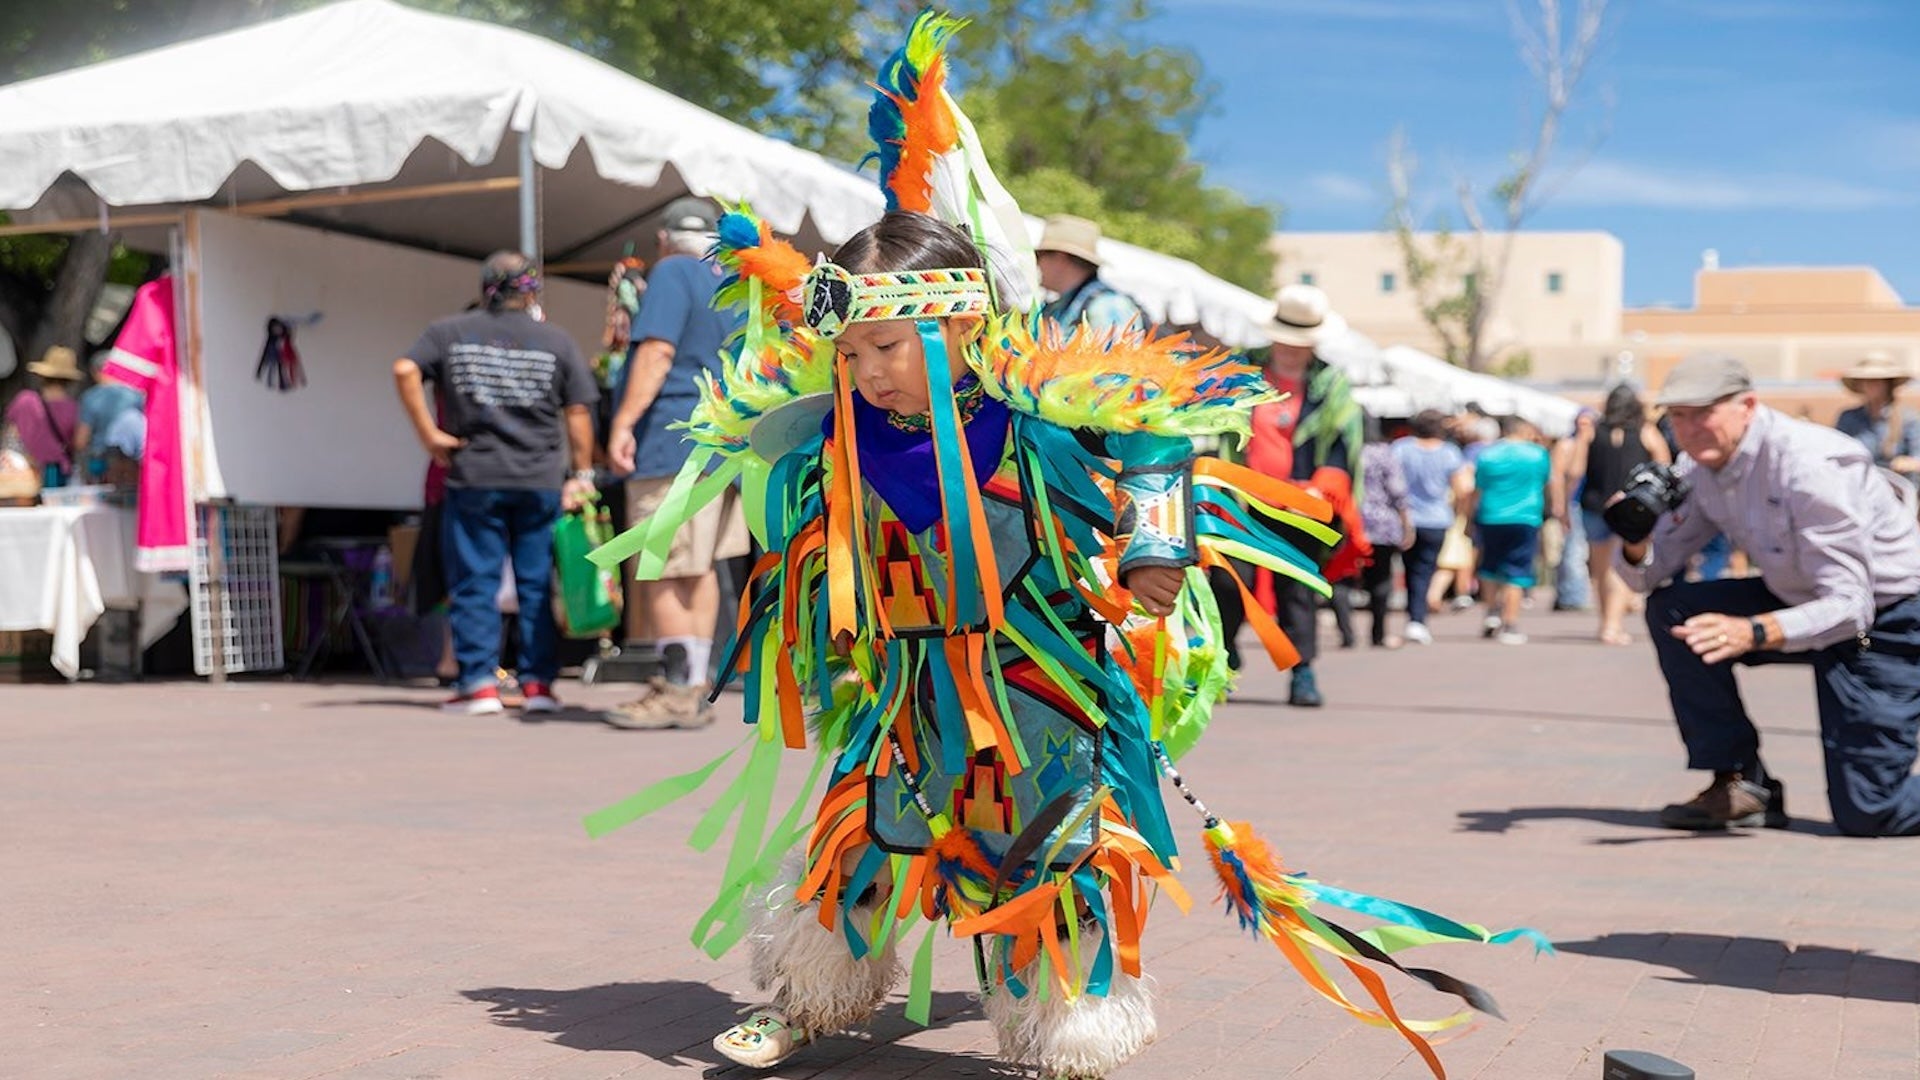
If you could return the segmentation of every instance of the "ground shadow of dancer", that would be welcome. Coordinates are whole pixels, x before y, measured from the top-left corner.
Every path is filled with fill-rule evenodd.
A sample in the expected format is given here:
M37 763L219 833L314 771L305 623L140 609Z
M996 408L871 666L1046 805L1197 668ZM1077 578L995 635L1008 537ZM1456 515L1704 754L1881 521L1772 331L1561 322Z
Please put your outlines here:
M1554 943L1557 950L1599 958L1630 960L1683 972L1685 977L1666 977L1668 981L1754 990L1783 995L1810 995L1911 1004L1920 1001L1920 964L1911 960L1879 956L1867 951L1750 937L1692 933L1625 932L1604 934L1592 940Z
M742 1003L708 985L684 980L603 984L575 989L489 988L460 991L467 1000L484 1003L495 1024L551 1033L555 1044L585 1051L638 1053L675 1068L736 1069L710 1047L713 1036L739 1020ZM810 1077L859 1076L876 1072L903 1073L941 1061L967 1061L969 1074L996 1075L997 1062L898 1044L898 1040L921 1028L904 1017L902 1003L895 1001L881 1009L865 1032L823 1038L794 1058L790 1064ZM932 997L931 1019L935 1026L978 1008L969 994L941 991ZM755 1074L770 1077L783 1075L776 1071Z

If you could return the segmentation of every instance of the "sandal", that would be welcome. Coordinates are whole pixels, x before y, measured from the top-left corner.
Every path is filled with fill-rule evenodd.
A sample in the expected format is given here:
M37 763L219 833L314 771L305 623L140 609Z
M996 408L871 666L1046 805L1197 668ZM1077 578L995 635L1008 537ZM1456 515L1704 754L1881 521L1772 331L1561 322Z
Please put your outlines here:
M735 1063L754 1068L770 1068L780 1063L811 1041L811 1035L804 1029L792 1025L785 1011L776 1006L769 1005L755 1008L747 1020L728 1029L715 1037L712 1044L715 1050Z
M1604 644L1614 646L1629 646L1633 644L1634 639L1628 631L1622 629L1611 631L1602 631L1598 636L1598 640Z

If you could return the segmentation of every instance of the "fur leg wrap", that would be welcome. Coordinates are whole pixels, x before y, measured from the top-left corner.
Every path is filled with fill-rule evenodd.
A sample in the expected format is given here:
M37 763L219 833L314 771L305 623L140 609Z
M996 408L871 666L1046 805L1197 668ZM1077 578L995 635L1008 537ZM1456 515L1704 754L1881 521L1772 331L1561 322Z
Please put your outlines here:
M793 885L800 877L797 859L783 868L781 884L758 896L750 938L752 978L758 989L775 991L773 1001L785 1010L793 1025L814 1034L832 1033L862 1023L878 1008L902 973L892 940L863 959L855 959L842 932L821 927L816 903L801 905L792 902ZM864 936L868 936L876 906L855 907L851 914Z
M1048 988L1048 999L1043 1001L1032 981L1036 972L1032 966L1019 976L1029 989L1025 997L1016 997L1006 985L994 985L983 994L983 1009L994 1028L1003 1058L1013 1063L1037 1067L1044 1075L1096 1079L1126 1063L1158 1035L1148 981L1115 970L1107 996L1085 994L1067 1001L1056 986ZM1090 924L1081 931L1081 953L1090 959L1098 949L1100 928Z

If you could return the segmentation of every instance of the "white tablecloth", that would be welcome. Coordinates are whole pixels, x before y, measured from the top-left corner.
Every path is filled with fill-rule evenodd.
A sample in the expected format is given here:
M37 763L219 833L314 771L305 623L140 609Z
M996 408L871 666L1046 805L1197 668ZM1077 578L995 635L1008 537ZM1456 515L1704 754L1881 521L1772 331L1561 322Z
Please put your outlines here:
M123 507L82 507L0 508L0 631L42 630L52 633L52 663L68 679L79 675L79 646L96 620L106 609L138 609L142 649L162 637L188 608L184 584L133 571L134 512Z

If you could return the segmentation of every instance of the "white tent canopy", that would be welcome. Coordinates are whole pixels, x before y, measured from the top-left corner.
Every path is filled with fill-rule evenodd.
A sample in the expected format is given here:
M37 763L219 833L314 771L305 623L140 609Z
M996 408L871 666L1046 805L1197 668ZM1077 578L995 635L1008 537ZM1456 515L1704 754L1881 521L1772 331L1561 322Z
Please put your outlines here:
M1471 405L1493 416L1512 415L1526 419L1554 438L1570 434L1580 405L1564 398L1492 375L1472 372L1408 346L1380 347L1360 333L1350 331L1320 348L1323 356L1346 371L1362 406L1382 416L1407 416L1430 407L1451 414L1464 411Z
M311 12L0 88L0 204L24 222L117 217L199 203L240 208L303 193L353 189L353 196L317 206L311 199L281 216L300 223L471 257L520 242L522 206L538 214L542 254L553 264L608 262L674 198L689 193L749 202L773 227L813 250L834 246L879 216L883 203L875 182L816 155L741 127L567 47L521 31L407 8L390 0L345 0ZM1233 346L1262 344L1263 301L1183 261L1107 241L1107 275L1160 321L1199 328ZM537 198L518 206L515 177L533 177L537 166ZM413 190L424 197L381 201Z

